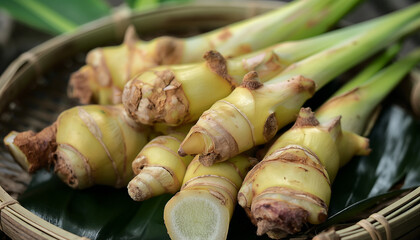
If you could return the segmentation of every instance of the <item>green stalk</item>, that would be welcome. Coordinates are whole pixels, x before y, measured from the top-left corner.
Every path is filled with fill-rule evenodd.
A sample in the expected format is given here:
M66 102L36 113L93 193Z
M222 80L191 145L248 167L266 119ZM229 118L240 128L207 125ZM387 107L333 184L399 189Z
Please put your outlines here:
M405 9L383 17L386 21L382 22L372 31L363 32L318 54L314 55L299 62L291 66L276 77L269 81L268 84L286 80L297 75L302 75L314 81L318 90L332 79L361 61L372 55L381 49L405 35L419 28L420 24L420 4L418 3Z
M356 78L347 85L343 86L338 92L342 94L335 94L334 97L320 107L316 112L317 119L322 123L327 121L333 117L340 115L342 116L341 123L343 130L349 131L361 135L365 129L373 110L385 96L389 94L406 74L420 61L420 49L417 49L405 57L399 60L367 80L361 82L361 78ZM353 85L353 88L348 87Z
M420 3L398 12L382 17L371 31L364 31L317 54L291 65L277 76L264 84L260 83L256 74L252 73L244 78L244 83L238 87L227 97L218 101L200 117L197 123L193 126L181 145L179 150L179 154L200 154L200 161L205 165L211 165L216 162L223 161L229 158L260 144L264 144L272 138L280 128L295 120L301 106L319 89L337 76L403 36L417 29L420 25Z
M297 62L328 48L353 36L365 31L371 31L380 23L384 21L383 19L378 19L353 25L349 27L343 28L306 39L283 42L261 50L245 55L228 60L229 64L233 64L245 61L270 50L283 62L290 64ZM261 79L264 82L269 80L267 79Z
M215 49L220 52L225 56L238 56L238 53L245 53L243 49L248 49L249 52L257 50L283 40L294 40L301 39L317 35L327 30L358 3L361 1L359 0L296 0L279 9L232 25L227 28L218 29L214 31L188 39L185 45L186 49L206 46L205 49ZM201 60L202 52L198 55L194 55L194 61ZM220 36L229 33L227 41ZM209 48L205 45L211 43L215 47ZM184 56L184 59L189 59L193 56L189 55ZM185 60L182 62L193 62L190 60ZM198 52L191 49L191 53Z
M390 61L393 59L400 50L402 46L401 43L396 43L398 44L395 44L390 47L384 52L370 63L367 67L362 70L357 76L347 83L337 91L335 92L333 96L337 96L342 94L354 88L364 82L375 74L381 69Z

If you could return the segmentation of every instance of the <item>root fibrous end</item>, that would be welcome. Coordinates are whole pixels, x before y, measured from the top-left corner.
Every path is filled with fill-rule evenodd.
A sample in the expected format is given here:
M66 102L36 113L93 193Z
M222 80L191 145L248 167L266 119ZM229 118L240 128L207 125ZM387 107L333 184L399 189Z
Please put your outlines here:
M236 87L236 82L235 84L234 80L228 73L227 65L226 60L219 52L212 50L205 53L203 58L206 60L207 64L212 71L224 79L229 82L232 87L232 88Z
M161 71L154 71L153 74L155 78L152 85L147 84L142 82L141 75L127 84L123 93L123 102L126 110L131 118L132 118L137 122L149 125L160 122L164 122L171 125L177 125L185 121L189 113L189 103L186 97L181 83L176 78L174 73L169 68Z
M258 77L258 75L256 71L251 71L244 76L241 86L242 87L246 88L250 90L255 90L263 86L263 83L261 83Z
M38 133L32 131L28 131L17 134L12 143L15 146L25 155L28 164L27 168L30 173L34 172L39 169L44 167L47 168L53 163L52 154L57 148L57 144L55 138L57 130L57 124L53 122L53 124L45 128ZM18 159L18 162L22 163Z
M280 233L284 232L290 234L296 233L300 231L302 227L307 221L309 214L307 211L300 207L281 201L274 201L269 199L265 199L259 201L252 204L252 208L251 210L255 219L256 219L258 229L257 230L257 235L262 235L268 232Z

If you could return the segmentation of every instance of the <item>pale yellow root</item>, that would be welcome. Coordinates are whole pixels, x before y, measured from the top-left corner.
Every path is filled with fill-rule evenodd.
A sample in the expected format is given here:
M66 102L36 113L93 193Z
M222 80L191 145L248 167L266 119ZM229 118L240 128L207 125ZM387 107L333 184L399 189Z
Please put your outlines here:
M286 125L296 119L296 115L304 102L314 94L315 90L315 82L302 76L296 76L286 81L270 84L263 84L258 81L258 77L256 72L250 72L245 76L242 84L238 87L227 97L216 102L210 109L203 113L197 123L193 126L181 145L179 151L180 154L200 154L200 162L204 165L209 166L215 163L224 161L257 145L263 144L272 139L278 130Z
M267 234L274 239L301 231L306 224L319 224L326 220L331 193L331 184L335 177L339 168L342 164L341 161L345 161L356 154L365 155L369 153L367 139L354 134L342 131L339 116L326 123L320 124L310 109L302 108L294 126L279 137L270 148L262 161L255 166L247 175L238 194L238 202L245 210L253 222L258 227L257 235Z
M218 239L226 239L230 220L236 203L236 198L237 192L247 171L255 164L255 159L243 156L237 156L222 163L214 164L213 166L207 167L201 164L196 157L190 164L185 175L182 188L166 205L164 211L164 218L167 229L171 239Z

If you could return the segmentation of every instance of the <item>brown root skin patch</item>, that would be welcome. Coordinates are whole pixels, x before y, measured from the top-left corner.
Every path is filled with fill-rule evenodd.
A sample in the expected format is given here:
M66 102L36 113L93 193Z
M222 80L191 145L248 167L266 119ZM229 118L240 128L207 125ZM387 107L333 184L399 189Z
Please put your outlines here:
M163 87L164 91L164 94L154 92L149 100L153 103L154 109L157 113L157 122L163 121L169 124L174 124L176 125L183 121L188 114L189 104L187 99L182 88L182 84L176 80L175 76L173 72L169 70L159 71L155 73L165 86ZM173 97L177 98L177 103L170 108L164 108L168 105L170 105ZM171 119L171 111L176 111L178 114L178 119ZM170 86L171 89L166 90L164 89Z
M208 154L199 155L199 160L201 164L207 167L211 166L215 163L220 161L221 157L220 154L216 153L206 153Z
M219 34L218 36L217 36L219 40L224 41L228 40L232 35L232 34L229 28L224 28Z
M184 157L188 155L187 152L186 154L182 148L179 148L178 151L178 155L182 157Z
M272 194L280 194L301 201L303 201L317 205L321 208L319 212L315 213L320 223L326 220L328 207L320 198L307 192L300 191L285 187L270 187L261 192L258 196L254 195L251 207L250 217L252 222L258 227L257 234L260 235L267 233L272 238L273 235L275 239L281 238L288 234L294 234L302 230L302 227L307 225L310 213L308 209L305 209L305 204L301 206L294 204L294 201L290 202L272 198Z
M250 90L255 90L263 86L263 83L260 82L259 79L258 75L256 71L251 71L244 76L242 83L240 86L246 88Z
M177 38L164 36L165 37L160 37L155 40L156 41L156 45L154 51L153 58L154 62L158 65L168 65L180 63L182 56L184 46L184 42L180 39Z
M239 47L240 52L243 54L244 54L252 52L252 48L250 44L241 44Z
M318 120L316 118L314 114L311 110L310 108L301 108L297 119L293 127L294 128L308 127L317 126L320 124Z
M265 140L268 141L274 137L278 130L278 125L275 113L271 113L268 117L264 125L263 135Z
M206 61L209 68L215 73L224 79L229 82L233 89L236 86L233 79L228 73L227 64L225 59L219 52L211 50L211 51L206 52L203 57Z
M122 95L122 101L125 109L129 116L134 120L136 119L135 114L135 113L138 108L140 101L142 97L141 86L140 82L137 78L126 84Z
M306 210L298 206L281 201L274 200L270 199L262 199L257 201L253 202L251 209L253 215L257 222L257 235L262 235L268 232L277 232L279 233L284 232L288 234L293 234L299 232L302 228L303 225L307 223L309 214Z
M93 74L93 70L88 66L86 66L71 75L67 91L67 95L71 98L76 98L82 104L88 104L92 102L93 98L93 92L89 84L89 79L94 78Z
M157 77L161 79L163 83L167 86L175 79L175 77L174 73L170 70L165 70L163 71L156 71L155 74ZM178 81L178 84L175 86L178 87L181 85Z
M316 83L312 80L301 75L299 75L294 77L293 77L289 80L286 81L290 82L294 82L294 91L295 93L308 92L311 96L315 93L316 89Z
M132 169L135 175L139 174L142 169L148 165L148 160L146 156L142 155L141 156L137 156L135 160L132 163Z
M182 88L182 84L175 79L175 74L169 69L161 71L155 71L154 73L156 77L152 86L149 86L153 89L151 94L146 99L142 93L142 88L145 86L140 78L134 79L126 85L123 94L122 100L127 113L135 122L149 125L158 122L164 122L172 125L176 125L184 121L187 116L188 118L189 106L188 100L185 95ZM174 110L177 114L176 118L171 116Z
M26 156L29 164L28 168L28 172L32 173L41 168L47 168L53 163L52 154L57 148L56 137L57 128L57 124L53 123L52 125L44 129L40 133L35 133L32 131L28 131L20 133L15 137L13 144L17 146Z
M54 156L55 165L54 166L54 172L58 175L59 175L63 182L67 184L69 186L74 189L78 189L79 187L79 182L76 175L73 170L68 164L65 157L63 157L60 153L56 153L52 156Z

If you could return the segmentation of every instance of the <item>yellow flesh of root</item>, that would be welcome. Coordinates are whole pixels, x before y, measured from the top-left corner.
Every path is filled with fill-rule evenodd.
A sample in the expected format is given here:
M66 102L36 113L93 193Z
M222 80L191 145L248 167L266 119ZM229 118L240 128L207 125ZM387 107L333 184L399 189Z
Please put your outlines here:
M205 190L197 190L195 191L184 191L179 193L168 202L165 209L171 208L171 211L165 211L164 217L165 221L165 224L172 239L180 239L184 240L195 239L217 240L226 238L228 230L230 215L228 209L221 204L220 200Z
M8 148L10 152L22 168L24 168L27 172L29 164L26 156L25 155L13 142L15 138L18 133L14 131L12 131L4 138L4 142L5 144Z

